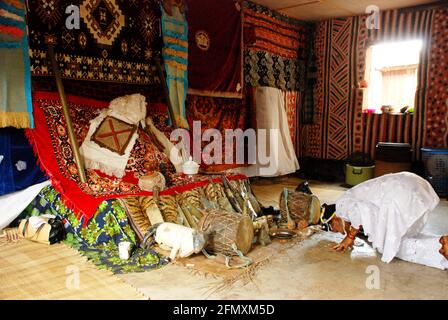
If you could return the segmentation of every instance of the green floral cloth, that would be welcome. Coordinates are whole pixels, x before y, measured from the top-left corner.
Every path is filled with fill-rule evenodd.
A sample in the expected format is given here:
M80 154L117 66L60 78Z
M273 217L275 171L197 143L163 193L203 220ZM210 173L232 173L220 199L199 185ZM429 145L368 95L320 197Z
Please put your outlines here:
M134 272L141 272L158 268L168 263L168 259L151 250L145 250L138 247L135 234L128 222L126 214L124 210L117 200L108 200L101 203L92 219L90 219L84 227L84 218L79 219L75 216L74 212L65 206L61 200L61 196L53 187L49 186L44 188L25 211L24 215L36 215L50 214L58 216L63 222L68 233L65 242L68 245L78 250L85 256L86 256L100 268L108 269L116 274ZM130 241L133 245L134 249L129 260L123 260L119 258L118 251L118 244L123 241Z

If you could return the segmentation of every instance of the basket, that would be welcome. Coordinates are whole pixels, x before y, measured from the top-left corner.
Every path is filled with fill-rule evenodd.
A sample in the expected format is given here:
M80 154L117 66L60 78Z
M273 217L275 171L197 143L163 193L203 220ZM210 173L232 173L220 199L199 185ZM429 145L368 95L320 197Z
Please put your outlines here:
M441 196L448 196L448 148L443 149L429 148L422 148L422 158L424 163L425 169L425 175L426 179L430 182L436 192Z

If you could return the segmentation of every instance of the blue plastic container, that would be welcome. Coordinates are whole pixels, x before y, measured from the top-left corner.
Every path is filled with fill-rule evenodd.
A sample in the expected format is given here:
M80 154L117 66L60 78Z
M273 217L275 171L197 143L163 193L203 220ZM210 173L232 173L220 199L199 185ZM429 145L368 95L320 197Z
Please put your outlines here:
M425 169L425 174L426 178L431 184L436 192L441 196L448 196L448 148L422 148L422 158L424 163Z

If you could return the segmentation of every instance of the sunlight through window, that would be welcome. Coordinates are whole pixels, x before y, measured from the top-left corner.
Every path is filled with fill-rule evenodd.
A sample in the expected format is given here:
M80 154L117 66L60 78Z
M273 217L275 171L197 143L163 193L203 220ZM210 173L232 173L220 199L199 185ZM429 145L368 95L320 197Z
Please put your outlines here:
M367 52L366 63L366 74L365 79L367 80L366 91L364 97L363 109L372 112L413 112L418 76L418 68L420 60L420 54L423 44L421 40L414 40L412 41L376 44L370 47Z

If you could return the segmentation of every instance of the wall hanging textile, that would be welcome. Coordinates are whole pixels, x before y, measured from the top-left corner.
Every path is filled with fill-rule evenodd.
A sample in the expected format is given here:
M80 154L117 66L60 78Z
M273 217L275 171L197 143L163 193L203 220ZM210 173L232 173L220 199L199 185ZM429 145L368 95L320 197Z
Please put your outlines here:
M364 16L329 20L317 23L315 50L317 62L317 84L315 88L315 106L314 125L304 126L308 143L305 154L310 157L329 159L344 159L354 151L360 151L369 137L363 136L362 107L362 91L358 87L359 81L364 78L366 48L371 44L386 41L403 41L413 39L421 39L423 43L419 66L414 115L412 119L412 134L410 142L414 151L414 158L418 160L421 155L418 151L423 146L448 147L448 128L446 98L446 86L444 82L447 73L448 55L446 55L446 28L448 16L448 9L435 9L434 10L412 11L396 10L380 12L380 30L367 30L366 20Z
M187 0L188 9L187 16L189 28L189 67L188 78L190 94L220 97L232 97L241 98L243 86L242 53L242 31L241 8L238 2L231 0L217 0L213 1Z
M14 1L0 0L0 103L0 128L8 127L25 128L29 128L34 126L32 111L31 94L31 85L30 62L28 52L28 40L26 28L25 13L25 2L21 0Z
M444 148L448 147L448 69L448 9L434 11L431 38L431 45L429 58L429 62L428 88L425 102L426 110L426 125L423 146L427 147Z
M191 130L193 127L193 121L200 121L202 134L206 129L218 129L224 137L226 129L239 129L246 130L249 126L249 120L248 103L247 99L225 98L218 98L188 95L187 100L187 105L188 119ZM211 172L219 172L244 165L236 163L236 143L233 148L233 150L222 148L222 164L216 164L206 165L202 164L202 169ZM235 163L229 164L225 164L225 160L226 154L233 157ZM210 142L203 142L202 147L206 146Z
M277 88L286 91L298 91L302 86L300 80L301 75L303 75L302 66L298 60L283 58L264 51L260 51L244 50L244 62L245 84L252 87L267 86Z
M159 268L167 264L168 260L151 250L144 250L137 248L129 260L120 260L118 253L118 244L122 241L128 241L136 245L137 241L136 236L129 223L124 209L117 200L108 200L101 203L95 213L91 220L86 223L85 218L78 219L73 211L66 207L59 194L53 187L49 186L43 189L27 209L25 214L36 216L48 213L58 216L64 223L68 234L65 243L76 249L100 268L104 268L110 270L116 274L135 272L141 272Z
M296 149L296 145L297 129L298 125L297 120L297 113L299 98L299 94L296 92L292 91L288 91L286 92L285 93L285 109L287 118L288 126L292 142L295 149Z
M188 26L184 12L181 12L178 6L172 6L170 15L166 12L162 4L162 30L164 46L162 50L166 73L166 80L169 92L170 98L177 124L183 128L188 128L188 124L186 119L185 102L188 89Z
M300 124L312 124L314 119L314 87L316 84L317 79L316 56L314 51L315 31L315 27L313 24L312 26L308 26L307 31L305 43L306 43L305 51L305 55L304 59L306 66L304 70L305 71L303 93L302 103L300 105Z
M367 34L365 20L361 17L350 17L321 22L317 23L315 46L317 73L317 82L314 93L314 124L308 127L308 137L302 137L308 141L306 156L329 159L344 159L355 150L361 150L362 144L362 121L361 117L362 101L362 91L358 89L358 82L364 78L364 62Z
M152 84L159 81L151 64L151 60L161 52L160 22L160 9L159 2L155 0L132 0L128 1L112 0L61 0L55 1L43 0L29 1L29 14L28 25L30 30L31 66L33 76L46 76L51 75L51 69L48 65L46 50L48 44L54 45L62 77L83 80L109 81L140 84ZM80 28L69 29L66 24L72 23L70 15L65 13L66 9L72 5L78 6L80 15Z
M44 181L48 179L43 173L37 164L37 161L31 146L26 138L24 130L12 128L4 128L0 130L0 195L4 195L13 192L25 189L33 185Z
M255 92L256 110L256 126L257 130L262 129L266 130L265 142L258 140L257 145L266 145L266 154L269 154L269 160L267 164L261 163L262 159L258 158L256 164L250 166L242 169L242 172L248 176L280 176L296 172L299 168L299 165L292 141L288 124L288 119L285 106L286 100L286 94L279 89L268 87L257 87ZM272 133L277 134L272 137Z
M306 25L304 22L290 18L286 16L254 3L245 1L243 5L244 9L243 22L244 20L244 41L245 47L255 51L264 51L276 56L294 60L303 57L304 52L302 50L306 44Z
M145 96L146 100L151 104L159 103L165 101L160 83L152 85L143 85L123 83L113 82L87 81L82 81L70 79L64 79L63 81L65 93L99 100L108 101L115 98L136 93L137 92ZM32 77L32 92L44 91L51 92L57 92L57 87L54 77Z
M252 87L263 86L268 86L280 89L286 91L297 91L304 87L305 68L303 60L305 56L307 24L301 21L293 19L273 11L265 7L247 1L243 3L244 41L244 68L245 84Z
M376 146L378 142L384 142L407 143L411 144L413 127L412 128L414 114L377 114L363 113L362 117L363 119L363 152L369 154L374 160L375 156Z
M204 176L198 175L191 178L184 175L175 173L175 169L165 154L157 149L156 145L141 131L139 135L126 167L126 175L121 179L107 176L98 171L87 170L87 184L80 183L76 166L73 157L73 152L68 140L66 126L58 93L35 92L33 97L34 101L34 112L36 119L36 129L26 131L27 135L34 148L42 168L51 178L53 187L59 192L64 203L79 216L85 216L85 223L92 217L101 202L108 199L134 195L152 195L152 192L142 192L138 186L138 178L154 171L164 172L168 185L168 189L162 191L160 195L179 193L208 183L210 179L221 179L217 176ZM89 129L90 120L94 119L100 111L108 106L107 102L69 95L67 98L72 118L77 120L74 124L74 128L79 144L83 141ZM235 175L229 179L240 179L244 177Z

